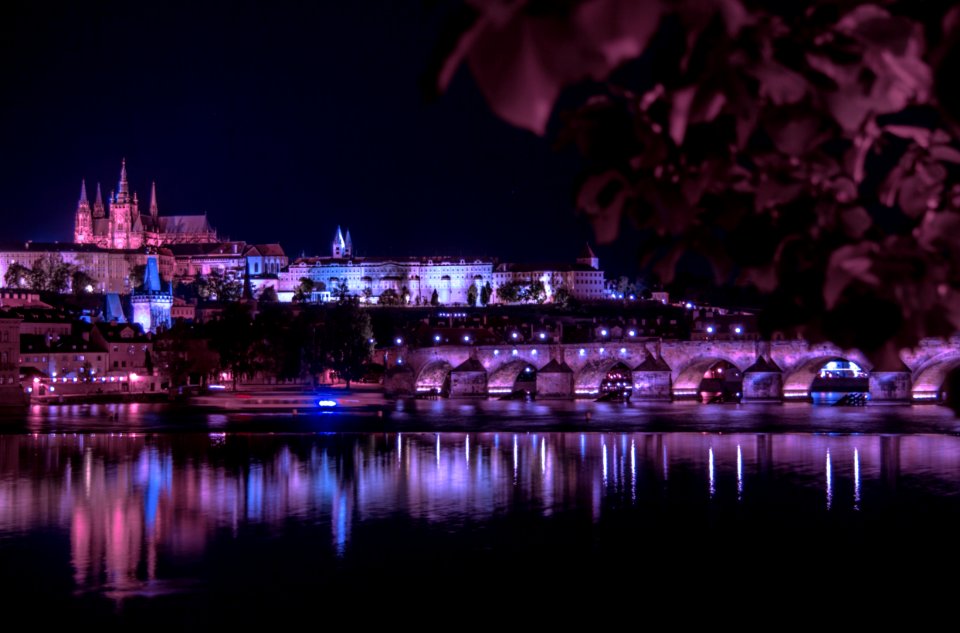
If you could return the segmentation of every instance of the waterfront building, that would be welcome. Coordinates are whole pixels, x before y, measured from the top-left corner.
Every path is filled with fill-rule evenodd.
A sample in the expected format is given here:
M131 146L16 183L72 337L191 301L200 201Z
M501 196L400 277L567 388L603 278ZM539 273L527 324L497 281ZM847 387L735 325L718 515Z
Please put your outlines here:
M312 289L308 299L315 302L326 302L342 293L357 296L365 303L386 303L385 297L405 305L429 305L435 291L439 304L467 304L470 286L475 286L478 294L483 285L492 281L494 262L488 258L422 257L355 257L349 231L344 235L339 226L332 242L330 257L300 257L278 274L278 295L281 301L291 301L304 277L312 282Z
M0 404L7 403L16 403L22 393L19 384L19 339L20 317L4 314L0 319Z
M104 372L109 376L128 378L132 373L140 378L152 373L152 355L153 345L151 337L135 324L96 323L90 333L90 342L105 353L105 365Z
M31 377L40 379L36 382L55 379L76 382L105 374L108 366L105 348L97 345L81 335L67 334L25 334L20 337L19 350L20 372L29 386Z

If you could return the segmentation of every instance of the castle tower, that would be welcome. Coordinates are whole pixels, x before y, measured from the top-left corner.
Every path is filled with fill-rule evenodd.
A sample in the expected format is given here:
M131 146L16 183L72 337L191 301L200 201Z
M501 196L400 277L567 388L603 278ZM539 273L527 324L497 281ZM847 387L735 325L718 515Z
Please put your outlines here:
M346 243L342 231L339 225L332 243L332 258L341 258L346 256Z
M78 244L85 244L93 242L93 218L92 211L87 196L85 185L85 181L82 181L80 197L76 211L75 224L75 234L74 241Z
M346 233L344 251L344 257L348 258L353 256L352 247L352 241L349 228Z
M140 324L146 332L155 333L158 328L168 328L171 324L171 310L173 303L172 283L164 288L161 281L156 257L148 256L146 264L143 285L131 293L131 302L133 310L133 322Z
M585 243L584 247L577 259L576 258L576 263L586 265L596 270L599 270L599 260L590 247L589 243Z
M137 219L138 214L136 196L130 195L124 158L122 165L118 190L111 200L109 212L110 228L110 247L120 249L140 248L142 240L142 234L136 233L133 228L134 223Z
M158 218L158 208L156 192L156 185L154 180L151 185L151 195L149 211L150 215L154 218Z
M99 182L97 183L96 198L93 207L93 218L102 218L106 217L105 207L103 201L101 191L101 186Z

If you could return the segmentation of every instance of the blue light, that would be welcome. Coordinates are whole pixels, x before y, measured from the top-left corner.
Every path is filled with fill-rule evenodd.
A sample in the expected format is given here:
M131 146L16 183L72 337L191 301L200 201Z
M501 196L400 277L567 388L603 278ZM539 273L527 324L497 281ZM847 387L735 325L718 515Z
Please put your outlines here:
M317 406L326 408L333 407L337 406L337 402L333 400L317 400Z
M435 334L434 339L436 342L440 342L441 338L441 336L440 335L436 335Z
M634 337L636 335L636 331L631 329L632 330L629 330L628 334L630 337Z
M226 385L216 384L210 384L212 385L208 385L208 389L213 390L222 390L226 389Z
M707 331L708 334L710 334L714 333L714 327L712 326L708 326L706 331Z
M602 329L600 333L602 334L600 335L606 337L608 334L608 330L606 329Z
M742 333L742 328L738 326L737 326L734 331L738 335Z
M540 333L539 336L540 339L543 340L546 338L546 334L544 333Z
M582 356L583 356L586 354L586 350L582 348L579 351L579 355Z
M395 340L396 345L401 345L403 341L402 338L398 337Z

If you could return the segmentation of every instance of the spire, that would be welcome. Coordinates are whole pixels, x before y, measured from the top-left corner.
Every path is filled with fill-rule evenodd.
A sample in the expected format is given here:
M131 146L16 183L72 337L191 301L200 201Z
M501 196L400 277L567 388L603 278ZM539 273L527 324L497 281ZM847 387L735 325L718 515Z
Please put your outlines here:
M158 216L158 210L155 180L151 186L151 195L149 211L151 216L156 217Z
M332 257L339 258L344 256L345 242L341 228L338 224L337 230L332 245Z
M352 257L352 241L351 236L349 228L346 233L345 241L344 254L348 257Z
M81 187L81 192L79 201L78 206L89 206L85 184L85 180L82 180Z
M101 218L105 216L105 209L102 197L100 183L97 183L96 196L93 208L93 217L97 218Z
M125 157L122 161L122 165L119 184L118 185L116 200L120 203L124 203L128 201L129 195L129 188L126 168L125 163Z

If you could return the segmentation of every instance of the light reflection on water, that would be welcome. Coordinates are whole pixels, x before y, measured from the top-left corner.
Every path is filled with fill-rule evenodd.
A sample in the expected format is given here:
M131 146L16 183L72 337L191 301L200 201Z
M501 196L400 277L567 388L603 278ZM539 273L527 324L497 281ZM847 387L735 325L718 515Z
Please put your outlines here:
M331 555L347 559L370 546L369 527L401 520L449 532L511 516L573 514L593 524L632 520L629 508L643 509L646 522L669 506L708 511L750 506L760 511L780 496L793 499L790 511L800 515L867 513L913 491L960 498L960 438L944 436L652 433L514 433L510 442L500 442L499 433L397 433L264 436L220 433L181 435L107 434L40 434L0 436L0 559L25 536L38 531L61 533L69 542L69 565L76 589L118 596L159 591L172 561L198 561L214 542L285 536L293 523L311 535L311 547L328 547Z

